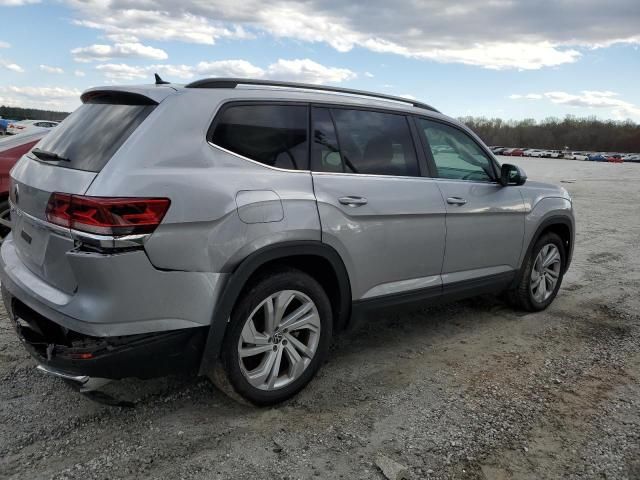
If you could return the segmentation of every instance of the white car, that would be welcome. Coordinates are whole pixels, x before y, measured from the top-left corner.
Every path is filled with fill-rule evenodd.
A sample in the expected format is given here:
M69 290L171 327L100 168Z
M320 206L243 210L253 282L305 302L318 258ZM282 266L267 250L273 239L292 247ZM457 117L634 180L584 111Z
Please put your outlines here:
M7 127L7 135L13 135L26 132L34 128L52 128L56 127L60 123L55 121L41 120L26 120L17 122L10 123Z
M570 159L577 160L588 160L588 156L585 154L581 152L569 152L569 153L565 155L565 157Z
M529 152L528 156L533 157L543 157L544 151L535 149Z

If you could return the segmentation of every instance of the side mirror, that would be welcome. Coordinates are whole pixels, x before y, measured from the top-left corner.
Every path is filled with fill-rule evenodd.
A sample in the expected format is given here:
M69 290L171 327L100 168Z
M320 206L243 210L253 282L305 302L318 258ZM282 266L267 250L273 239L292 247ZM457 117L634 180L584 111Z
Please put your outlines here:
M501 171L500 182L502 186L515 185L522 185L527 181L527 177L524 171L519 167L515 165L509 164L503 164L501 167Z

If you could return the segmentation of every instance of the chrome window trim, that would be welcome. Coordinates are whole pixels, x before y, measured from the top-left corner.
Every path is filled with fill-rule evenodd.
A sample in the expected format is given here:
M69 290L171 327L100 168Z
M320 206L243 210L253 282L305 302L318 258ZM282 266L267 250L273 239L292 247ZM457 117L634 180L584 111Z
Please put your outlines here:
M348 172L331 172L313 171L308 169L304 170L299 170L285 169L268 165L262 163L243 156L232 151L226 149L207 140L207 142L210 146L226 153L261 167L282 172L295 173L311 173L315 175L340 175L345 176L368 177L392 178L405 179L427 179L436 180L436 178L422 175L414 176L382 175L380 174L367 174Z

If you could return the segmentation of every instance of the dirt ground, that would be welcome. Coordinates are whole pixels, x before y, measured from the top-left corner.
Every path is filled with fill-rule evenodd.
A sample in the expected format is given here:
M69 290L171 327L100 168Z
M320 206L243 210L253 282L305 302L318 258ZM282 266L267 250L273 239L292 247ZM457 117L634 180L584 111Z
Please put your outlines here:
M104 388L113 395L136 402L133 408L103 406L73 391L63 382L37 373L34 362L22 349L2 309L0 328L0 477L16 479L183 479L306 479L311 478L382 479L374 460L379 452L408 467L411 478L467 478L471 479L640 478L640 164L610 164L540 159L509 159L523 166L531 178L563 183L573 196L578 219L574 261L556 301L543 314L516 313L495 298L485 297L425 310L374 316L339 338L318 377L295 399L277 408L253 408L232 402L201 378L168 378L151 381L123 381Z

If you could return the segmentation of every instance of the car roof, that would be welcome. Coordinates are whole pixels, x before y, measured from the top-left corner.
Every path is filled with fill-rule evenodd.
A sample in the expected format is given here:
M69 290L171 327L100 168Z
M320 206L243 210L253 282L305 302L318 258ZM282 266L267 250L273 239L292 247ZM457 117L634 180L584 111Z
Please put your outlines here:
M261 82L260 84L250 83L256 81L239 79L223 79L232 80L238 84L218 86L214 88L200 87L192 87L180 84L154 84L126 86L103 86L90 88L83 92L81 97L84 101L91 97L91 93L104 92L114 92L131 93L144 96L158 103L174 94L198 94L204 91L214 92L227 99L231 100L245 98L249 99L282 100L341 104L388 109L421 115L438 117L459 124L457 120L442 114L428 105L411 98L407 98L369 92L316 85L301 84L281 82Z

